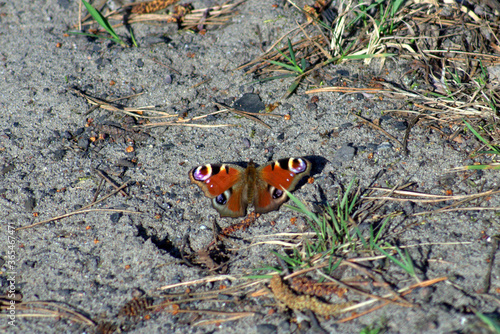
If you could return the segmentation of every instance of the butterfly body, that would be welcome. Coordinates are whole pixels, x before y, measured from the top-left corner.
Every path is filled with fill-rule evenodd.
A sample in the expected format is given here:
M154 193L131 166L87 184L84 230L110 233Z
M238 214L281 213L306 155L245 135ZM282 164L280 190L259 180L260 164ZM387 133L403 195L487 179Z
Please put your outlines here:
M212 206L220 212L221 217L239 217L245 215L248 204L253 204L256 213L265 213L279 208L281 204L288 199L284 190L292 191L300 180L305 176L309 175L312 165L309 161L303 158L281 159L259 167L250 161L246 168L231 164L208 164L194 168L189 173L190 180L202 189L206 196L212 199Z

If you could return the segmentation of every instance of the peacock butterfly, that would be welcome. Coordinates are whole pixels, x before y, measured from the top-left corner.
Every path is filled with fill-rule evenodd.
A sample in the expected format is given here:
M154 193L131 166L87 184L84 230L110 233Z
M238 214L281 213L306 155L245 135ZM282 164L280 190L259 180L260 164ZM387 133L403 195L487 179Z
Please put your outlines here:
M289 158L275 161L262 166L256 167L253 161L249 162L246 168L231 164L209 164L193 168L189 173L190 180L202 189L206 196L212 199L212 205L219 213L221 217L240 217L246 215L246 209L249 203L253 204L256 213L265 213L277 209L288 199L284 189L292 191L300 180L305 176L309 175L312 165L309 161L303 158Z

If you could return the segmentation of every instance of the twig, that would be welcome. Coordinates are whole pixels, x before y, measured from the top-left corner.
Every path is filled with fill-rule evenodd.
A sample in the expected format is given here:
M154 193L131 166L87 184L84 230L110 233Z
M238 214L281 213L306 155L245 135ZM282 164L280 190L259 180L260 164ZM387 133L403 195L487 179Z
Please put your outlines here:
M378 130L384 134L385 136L394 141L401 147L404 148L403 144L397 139L379 126L368 120L354 113L350 113L355 116L363 122Z
M116 189L117 189L120 187L111 179L103 172L98 169L94 169L101 177L113 187ZM120 190L120 192L124 197L128 196L128 195L124 190Z
M26 229L53 221L68 217L74 215L82 213L97 211L105 211L122 212L131 213L142 214L141 212L113 209L100 209L86 210L89 208L97 204L114 195L119 192L126 187L127 187L129 182L127 180L124 184L114 191L100 199L79 209L69 213L43 221L32 224L27 226L16 228L15 231L18 231Z

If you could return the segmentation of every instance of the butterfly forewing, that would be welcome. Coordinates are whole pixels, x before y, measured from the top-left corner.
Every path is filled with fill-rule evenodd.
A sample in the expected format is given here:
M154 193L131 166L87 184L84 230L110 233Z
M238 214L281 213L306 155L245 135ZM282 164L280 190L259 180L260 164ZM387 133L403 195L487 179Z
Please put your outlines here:
M216 197L232 187L240 180L244 169L238 166L230 166L223 164L216 164L210 165L199 166L190 171L190 179L195 183L199 185L204 192L206 196L212 198Z
M309 175L311 167L311 163L307 160L302 158L292 158L288 159L284 159L278 160L270 164L263 166L257 170L261 179L274 187L281 190L283 188L289 191L293 190L297 183L305 176Z
M257 169L257 180L255 186L255 194L253 203L256 212L263 213L278 209L281 204L288 199L284 190L292 191L303 176L309 175L311 167L311 163L305 159L299 158L291 158L289 159L282 159L261 167Z
M219 211L221 217L238 217L244 215L247 207L246 196L243 192L247 187L244 182L245 169L235 165L219 164L209 164L193 168L189 174L191 181L196 184L202 189L206 196L212 199L212 206Z

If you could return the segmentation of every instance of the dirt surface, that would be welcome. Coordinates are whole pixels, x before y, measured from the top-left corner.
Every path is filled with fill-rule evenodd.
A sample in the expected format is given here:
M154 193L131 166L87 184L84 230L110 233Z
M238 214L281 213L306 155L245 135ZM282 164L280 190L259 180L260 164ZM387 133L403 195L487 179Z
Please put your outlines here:
M304 15L280 1L250 0L240 5L237 14L224 26L208 29L205 35L180 31L173 24L133 24L139 47L123 48L109 41L95 41L82 36L63 36L78 21L78 3L66 0L1 2L0 6L0 105L4 115L0 119L0 255L2 262L0 277L3 291L7 291L14 270L15 288L25 301L52 301L84 314L96 322L114 321L122 306L134 296L134 291L142 290L157 303L163 293L184 293L186 286L162 292L161 287L220 274L199 265L190 266L183 262L182 253L194 254L212 242L214 220L223 228L240 220L219 217L199 188L189 182L189 169L206 163L255 161L259 165L278 158L306 156L313 164L314 182L302 185L294 194L315 211L318 204L335 201L339 190L356 178L363 189L373 185L389 187L414 182L412 190L424 193L464 195L498 188L498 172L490 171L471 174L445 172L450 168L474 163L469 154L480 146L472 136L462 141L448 141L442 132L416 125L408 139L408 155L393 141L352 115L351 111L372 120L383 118L380 126L401 141L409 120L383 111L409 108L403 100L379 99L376 95L320 93L317 100L305 93L306 84L286 100L280 100L290 84L289 79L250 84L254 78L234 68L255 58L284 34L304 22ZM491 236L498 233L498 212L473 210L414 216L418 212L431 211L448 204L419 204L388 202L378 211L379 215L398 213L389 222L385 236L393 245L407 246L421 280L445 277L449 279L412 292L405 297L414 307L390 305L346 323L336 323L337 318L318 317L322 327L330 333L359 333L364 327L381 325L390 333L438 333L483 331L473 310L499 316L500 266L492 265L490 290L484 291L493 245ZM180 304L180 308L256 313L240 320L194 326L200 320L224 318L220 315L153 312L150 319L128 324L131 333L264 333L315 332L315 326L297 325L297 314L277 306L271 292L255 298L250 291L245 289L237 299ZM241 276L256 274L254 269L277 264L270 250L283 251L282 245L262 244L249 247L250 243L266 240L262 235L310 231L305 217L284 207L259 218L245 231L239 231L224 245L237 251L228 252L227 280L188 286L192 292L212 291L246 282ZM122 113L95 108L72 88L107 101L139 93L144 94L118 102L127 107L149 106L187 118L216 111L213 101L229 104L249 93L259 96L265 105L282 102L273 113L292 116L288 119L263 117L270 129L244 118L225 113L200 120L199 124L233 124L237 127L201 128L175 126L151 128L132 127L138 122ZM328 84L347 82L354 85L378 76L392 82L400 82L410 65L393 58L382 67L375 61L368 67L359 62L326 66L319 75ZM91 332L94 328L66 317L23 317L18 309L14 327L2 313L0 331L14 333ZM115 189L100 177L99 171L120 185L128 181L127 196L114 195L92 208L123 210L128 212L95 211L79 214L10 234L11 228L25 226L79 209ZM409 286L416 281L391 262L363 262L367 267L380 266L388 275L384 276L395 290ZM470 204L498 208L499 198L496 194L486 201ZM343 300L361 301L367 298L348 291ZM193 1L195 9L215 5L217 1ZM345 270L338 277L362 275L359 271ZM382 288L374 288L378 296L388 293ZM460 128L445 126L447 134ZM117 29L122 36L128 35L124 27Z

